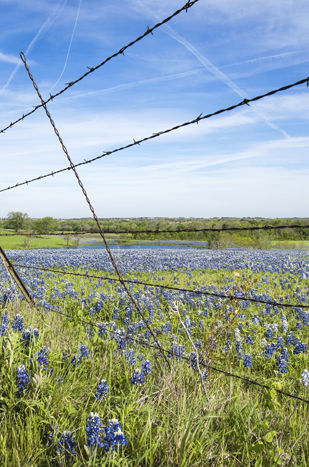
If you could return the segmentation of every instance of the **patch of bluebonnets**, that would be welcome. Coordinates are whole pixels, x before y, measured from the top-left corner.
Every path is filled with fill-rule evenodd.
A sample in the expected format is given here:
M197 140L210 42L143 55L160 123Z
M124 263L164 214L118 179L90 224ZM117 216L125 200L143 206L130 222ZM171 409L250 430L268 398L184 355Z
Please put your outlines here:
M122 274L129 274L137 280L140 273L152 274L153 282L163 282L168 271L174 271L174 283L183 275L189 278L188 284L203 291L221 294L232 293L236 296L266 300L273 300L268 286L270 282L280 295L278 302L297 303L293 308L285 309L281 306L253 303L248 300L239 301L239 324L235 331L235 341L231 335L221 350L214 336L210 336L208 344L214 353L220 350L227 355L233 348L246 369L254 368L255 358L273 359L275 367L282 373L288 373L291 362L299 354L308 354L307 345L301 341L302 330L309 325L309 313L296 305L308 303L309 292L306 280L309 276L309 262L303 253L270 252L170 251L148 252L131 250L121 252L117 262ZM136 356L133 339L142 339L145 345L152 343L151 336L143 321L139 318L120 285L111 281L106 282L90 279L81 284L56 274L19 268L19 273L33 297L47 312L62 301L70 299L79 302L86 315L97 315L108 300L115 303L111 322L99 322L98 334L100 338L115 340L119 353L123 352L130 367L140 361L141 369L135 368L131 380L133 385L143 384L152 371L152 365L141 353ZM197 371L197 353L186 351L185 345L179 343L178 339L186 337L183 328L174 329L166 307L176 301L180 303L187 330L194 338L196 347L201 348L202 342L199 338L207 326L208 320L219 313L228 324L231 314L235 311L233 305L214 296L201 296L194 293L151 287L130 284L129 288L135 299L143 310L149 324L156 322L156 335L164 334L166 339L171 339L168 357L178 362L187 357L189 366ZM113 266L105 252L77 251L34 250L30 251L9 251L10 260L29 265L39 264L47 268L84 268L85 273L113 273ZM107 451L121 448L127 444L118 420L111 420L104 432L99 414L90 414L87 425L87 447L102 447ZM226 272L229 276L224 279L224 285L220 290L213 284L203 285L195 278L192 285L192 271L202 274L207 269ZM27 346L31 343L35 344L39 337L39 330L31 326L25 329L22 315L16 315L12 324L12 331L22 333L21 341ZM64 431L58 444L58 452L71 457L75 455L75 437L70 431ZM0 303L5 304L15 299L15 291L10 286L5 270L0 268L1 281L0 290ZM240 281L232 275L236 268L243 276L250 279L259 272L264 275L246 294L239 289ZM20 395L30 388L30 375L25 365L20 365L17 370L16 377ZM79 344L78 351L70 361L76 366L81 365L83 359L91 357L87 344ZM49 349L45 346L33 355L42 369L49 369L48 357ZM96 401L106 400L110 390L106 380L100 380L95 396ZM3 313L0 326L0 336L4 340L10 332L8 315ZM309 387L309 372L305 369L301 374L304 388ZM260 341L253 336L258 332L264 337ZM94 331L89 328L88 339L92 339ZM208 380L208 371L204 369L203 378Z

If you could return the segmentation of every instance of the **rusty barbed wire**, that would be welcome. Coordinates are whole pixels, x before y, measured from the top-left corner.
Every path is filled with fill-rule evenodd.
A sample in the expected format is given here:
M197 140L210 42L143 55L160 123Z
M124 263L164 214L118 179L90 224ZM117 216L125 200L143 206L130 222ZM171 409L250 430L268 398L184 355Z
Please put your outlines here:
M154 230L136 230L118 231L106 230L104 234L149 234L170 233L172 234L177 233L188 232L186 233L195 232L213 232L236 231L245 231L268 230L279 230L287 228L300 228L309 229L309 224L302 225L298 224L282 225L275 226L266 224L268 225L249 227L233 227L211 228L193 229L187 228L176 230L162 230L158 229ZM52 233L11 233L13 234L0 233L0 236L31 236L35 237L44 235L53 236L65 236L69 235L73 237L77 235L88 235L99 234L99 232L90 231L88 232L63 232L58 233L50 232ZM165 239L161 241L169 240L170 239Z
M230 294L225 295L221 294L194 289L189 289L150 283L141 281L134 280L122 279L124 282L133 284L172 290L183 292L187 292L192 293L199 295L203 295L212 296L229 300L238 300L249 301L255 303L260 303L267 304L273 306L280 306L290 308L309 308L309 305L289 304L276 301L270 301L245 297L240 297ZM100 276L89 274L75 273L73 272L34 266L29 266L23 265L16 263L12 263L14 266L22 268L39 270L66 275L70 275L78 277L95 278L101 280L109 280L115 282L122 282L120 279L112 278L108 276Z
M144 142L158 137L162 135L193 124L197 124L201 121L220 114L226 112L233 110L244 105L249 105L249 102L253 102L283 91L287 90L291 88L305 83L309 84L309 78L305 78L295 83L274 90L262 95L257 96L251 99L246 99L237 104L234 105L203 116L203 113L193 120L183 123L166 130L154 133L150 136L144 138L140 140L133 139L134 142L110 151L106 151L101 155L96 157L56 171L43 175L34 178L2 189L0 189L0 192L2 192L16 188L23 185L28 185L28 184L72 169L81 166L86 165L112 154L132 147L136 145L139 145Z
M107 58L102 62L98 65L94 67L86 67L90 70L85 73L79 78L71 82L67 83L66 82L67 86L57 93L53 95L50 94L50 98L45 101L42 101L46 104L53 100L53 99L57 97L92 73L100 68L112 59L120 55L124 55L124 51L138 42L150 34L153 35L153 31L168 22L183 11L187 10L200 0L192 0L187 2L184 6L168 17L161 22L150 28L147 25L147 31L136 39L120 49L120 50ZM0 129L0 133L5 133L5 131L11 128L18 123L35 112L40 108L43 107L43 103L39 105L35 106L33 110L23 115L18 119L6 127L1 130Z
M48 118L55 133L68 160L80 187L85 197L87 203L99 230L101 236L104 242L107 251L116 273L129 298L144 322L146 326L149 330L155 342L160 346L153 331L144 316L144 315L137 302L132 295L126 285L118 268L108 244L104 233L101 227L99 220L91 203L87 193L80 178L76 169L73 163L66 147L61 137L49 112L36 83L33 77L27 64L25 55L21 51L20 56L24 64L30 78L42 104ZM169 366L168 359L166 361Z
M238 379L246 382L253 385L269 390L275 389L276 393L307 403L309 406L309 401L294 394L294 395L281 390L282 389L273 388L258 382L259 381L254 380L222 370L204 362L204 357L202 357L199 362L200 365L207 370L210 369L230 377L234 377ZM117 338L128 341L135 342L143 346L156 349L163 354L166 354L172 357L174 356L172 351L150 343L145 340L147 339L138 339L131 336L122 336L115 332L111 330L107 329L106 331L108 332ZM64 316L69 319L74 319L74 317L63 312L49 307L53 305L48 304L49 306L45 308L50 312ZM100 324L89 321L80 320L80 323L83 324L95 327L99 329L101 328ZM189 363L192 362L190 358L185 356L181 356L181 359ZM165 358L166 362L168 360Z

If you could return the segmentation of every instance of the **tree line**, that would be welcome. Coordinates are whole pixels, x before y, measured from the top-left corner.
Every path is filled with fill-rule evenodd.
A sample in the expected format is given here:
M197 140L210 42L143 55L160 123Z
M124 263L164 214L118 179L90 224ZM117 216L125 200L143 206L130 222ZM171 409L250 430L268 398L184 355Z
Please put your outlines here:
M195 219L189 218L157 218L151 219L101 219L100 222L104 232L119 232L118 238L122 240L181 240L206 241L214 246L239 244L253 248L259 244L264 245L271 240L281 241L290 240L309 240L309 229L300 227L309 223L309 218L277 218L273 219L259 218L199 218ZM60 232L76 233L81 232L98 233L98 228L94 220L88 219L70 219L58 220L51 217L45 217L41 219L31 219L26 213L18 212L9 212L6 220L2 222L2 229L10 229L16 232L30 232L41 234ZM298 224L300 228L289 228L281 230L262 231L220 232L179 232L179 230L188 229L243 227L251 227L264 226L268 223L270 225L285 225ZM170 232L157 234L139 234L140 230L167 230ZM121 234L125 232L132 232L128 234Z

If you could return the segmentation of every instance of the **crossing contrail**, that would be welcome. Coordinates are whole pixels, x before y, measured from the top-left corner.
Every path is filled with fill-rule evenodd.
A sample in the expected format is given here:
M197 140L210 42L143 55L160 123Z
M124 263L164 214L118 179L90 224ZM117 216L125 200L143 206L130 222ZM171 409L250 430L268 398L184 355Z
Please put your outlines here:
M26 57L38 39L42 32L48 25L51 26L54 21L59 17L63 10L67 2L67 0L60 0L60 1L54 10L45 21L35 36L30 43L25 53ZM1 93L7 88L19 69L22 64L21 60L16 66L15 68L11 74L3 88L0 90L0 94ZM59 9L60 7L60 11L58 11Z

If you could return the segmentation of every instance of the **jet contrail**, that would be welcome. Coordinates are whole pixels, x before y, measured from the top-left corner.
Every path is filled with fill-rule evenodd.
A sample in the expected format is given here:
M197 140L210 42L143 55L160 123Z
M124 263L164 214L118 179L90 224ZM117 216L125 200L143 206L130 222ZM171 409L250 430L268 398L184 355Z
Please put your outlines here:
M60 7L60 10L57 14L57 10L58 10L60 5L63 0L60 0L59 4L58 4L54 10L45 21L35 36L30 43L25 53L25 55L27 55L43 31L50 22L50 27L54 21L59 17L63 10L68 0L64 0L62 7ZM5 85L4 86L0 91L1 94L6 88L7 88L19 69L22 64L21 60L16 66Z
M82 0L80 0L79 3L79 5L77 13L73 30L66 58L64 66L60 76L56 82L48 92L49 93L50 93L52 89L56 86L62 77L67 65L68 60L72 44L73 39L75 32L81 7Z
M181 36L168 25L165 25L160 29L168 35L186 47L204 66L210 72L221 81L223 82L241 97L242 99L249 98L248 94L240 88L232 81L220 70L197 50L194 46ZM287 138L291 138L288 134L278 126L269 121L269 119L263 115L261 111L256 109L256 106L251 106L254 110L264 121L269 127L278 131L282 134ZM145 10L153 17L157 19L158 18L156 14L148 8L144 6L142 2L138 1L140 8Z

